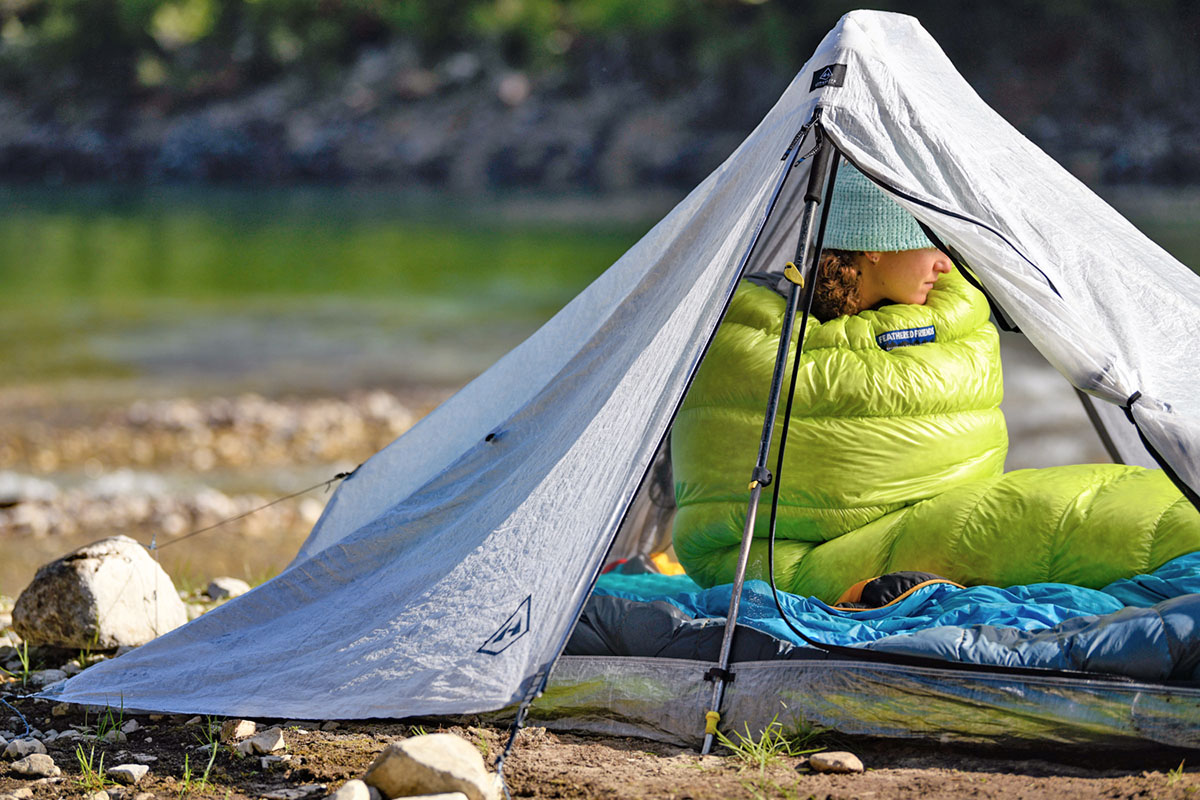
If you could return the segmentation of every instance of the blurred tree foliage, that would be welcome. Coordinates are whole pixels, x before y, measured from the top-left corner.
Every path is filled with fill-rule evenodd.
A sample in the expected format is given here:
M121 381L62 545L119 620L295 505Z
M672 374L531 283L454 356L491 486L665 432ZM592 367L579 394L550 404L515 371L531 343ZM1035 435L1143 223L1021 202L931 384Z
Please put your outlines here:
M475 50L508 67L563 76L565 86L635 74L649 85L667 90L704 81L744 81L748 69L787 75L801 63L836 19L856 4L830 0L361 0L0 0L0 87L26 97L123 100L149 92L167 93L183 102L236 92L288 72L319 80L347 65L364 49L404 40L414 45L423 63L434 64L460 50ZM1192 94L1200 83L1200 5L1187 0L1029 0L960 6L939 0L878 0L876 7L916 15L964 73L982 92L1013 93L1009 105L1046 104L1065 80L1087 82L1088 113L1107 116L1130 102L1144 105L1173 92Z

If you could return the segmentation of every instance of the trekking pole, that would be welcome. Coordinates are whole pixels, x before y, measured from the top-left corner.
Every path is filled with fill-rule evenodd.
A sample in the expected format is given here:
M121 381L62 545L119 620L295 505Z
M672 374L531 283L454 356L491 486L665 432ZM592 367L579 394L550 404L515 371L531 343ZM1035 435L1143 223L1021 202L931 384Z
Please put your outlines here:
M811 233L816 212L823 196L824 184L836 154L835 148L821 137L821 129L817 127L818 142L805 194L796 259L785 272L790 284L757 459L749 484L750 496L719 658L718 666L709 670L704 679L714 682L709 709L706 713L706 730L701 755L706 755L710 752L720 718L720 709L726 684L733 681L734 675L728 668L733 637L739 611L741 594L756 521L758 503L763 489L771 483L772 476L767 466L773 432L786 366L795 314L799 304L799 291L805 283L801 268L819 255L814 253ZM810 281L806 291L811 294L814 281ZM815 275L815 270L809 269L809 275Z

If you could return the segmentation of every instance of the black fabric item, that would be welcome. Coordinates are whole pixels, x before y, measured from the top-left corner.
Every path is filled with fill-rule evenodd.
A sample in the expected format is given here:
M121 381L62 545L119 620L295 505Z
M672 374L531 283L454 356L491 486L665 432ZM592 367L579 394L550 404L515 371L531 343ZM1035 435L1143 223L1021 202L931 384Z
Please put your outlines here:
M565 655L612 656L638 656L717 661L724 632L725 618L694 619L667 601L638 601L606 595L593 595L588 601L564 652ZM738 626L731 650L731 662L788 659L824 659L826 655L808 648L799 648L762 632L743 626Z
M901 571L887 574L874 579L864 586L860 599L863 608L875 608L884 606L893 601L919 584L931 581L947 581L943 577L931 573L916 571Z

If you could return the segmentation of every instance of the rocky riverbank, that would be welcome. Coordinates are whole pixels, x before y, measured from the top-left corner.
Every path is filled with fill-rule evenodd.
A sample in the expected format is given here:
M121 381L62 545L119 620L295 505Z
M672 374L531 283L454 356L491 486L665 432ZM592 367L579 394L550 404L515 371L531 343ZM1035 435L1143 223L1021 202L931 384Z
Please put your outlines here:
M251 394L233 397L162 399L109 407L74 403L23 409L11 404L0 425L0 544L7 554L0 569L0 594L16 595L28 582L37 566L82 544L121 533L159 548L172 578L185 584L204 583L217 571L231 571L245 578L262 579L284 567L319 516L329 495L321 484L353 468L402 433L444 395L425 390L404 398L382 390L331 398L267 398ZM318 488L264 508L266 504L314 485ZM202 529L211 529L174 547L172 543Z

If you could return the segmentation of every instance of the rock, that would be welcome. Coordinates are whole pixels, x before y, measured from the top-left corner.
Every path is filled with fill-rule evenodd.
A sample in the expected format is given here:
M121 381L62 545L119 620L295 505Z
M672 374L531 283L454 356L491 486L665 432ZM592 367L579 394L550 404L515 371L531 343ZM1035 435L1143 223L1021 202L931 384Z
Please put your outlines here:
M11 759L19 759L34 754L45 754L47 751L43 743L34 739L15 739L6 746L4 753L5 757Z
M139 763L144 764L152 763L158 760L157 756L149 754L135 754L131 757Z
M155 800L155 794L148 792L142 792L134 795L133 800Z
M809 758L809 767L818 772L843 773L860 773L864 772L864 766L860 759L852 753L843 751L815 753Z
M286 746L281 728L273 727L237 744L237 750L245 755L260 754L269 754Z
M62 773L51 757L43 752L31 754L12 763L11 769L18 774L30 777L56 777Z
M10 792L9 795L17 800L28 800L33 797L33 790L28 787L20 787Z
M112 799L106 790L99 790L87 796L87 800L112 800Z
M354 779L348 781L334 793L328 796L333 800L370 800L370 788L363 780Z
M290 762L292 757L286 754L284 755L269 755L260 757L259 761L260 765L260 769L267 770L277 764Z
M64 702L55 704L52 708L51 713L52 717L60 717L68 715L70 712L70 704Z
M139 543L127 537L119 536L93 543L39 568L31 584L22 592L13 609L13 627L22 638L30 643L78 649L111 649L126 645L140 645L186 622L187 614L169 577Z
M149 767L142 764L122 764L107 769L106 772L116 782L126 785L136 785L149 771Z
M77 662L68 662L60 668L68 677L70 677L80 673L83 669Z
M59 669L46 669L32 672L29 674L28 681L31 685L42 687L64 680L68 677L67 673Z
M230 599L251 591L248 583L240 579L232 577L220 577L212 579L204 593L211 599L216 600Z
M127 738L126 734L120 730L115 729L109 731L103 736L103 740L111 743L126 742Z
M336 721L326 721L318 728L322 731L334 731L340 729L340 723Z
M219 735L219 741L228 744L252 736L256 733L257 727L253 721L241 719L227 719L222 723Z
M135 719L131 719L121 726L120 730L127 734L133 733L141 729L140 723Z
M190 718L186 720L185 725L195 725L199 724L203 721L202 717L197 715Z
M480 753L472 744L452 734L439 733L418 736L390 744L371 764L364 777L364 782L379 789L384 796L389 798L458 791L463 793L471 800L494 800L496 796L496 783L487 771Z

